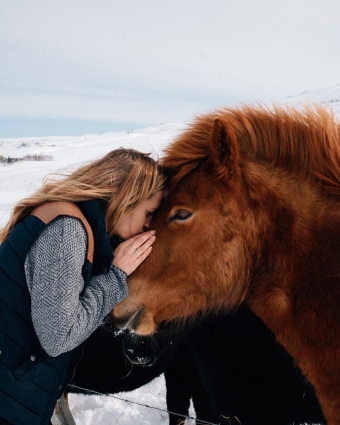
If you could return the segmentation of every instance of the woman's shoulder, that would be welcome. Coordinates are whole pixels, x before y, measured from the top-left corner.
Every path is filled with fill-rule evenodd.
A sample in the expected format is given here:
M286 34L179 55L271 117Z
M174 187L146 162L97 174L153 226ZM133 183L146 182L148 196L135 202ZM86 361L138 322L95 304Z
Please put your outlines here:
M46 225L32 245L28 252L25 263L35 263L36 259L46 259L42 262L55 262L57 259L66 258L74 262L79 256L79 261L83 261L86 253L87 241L87 236L86 231L79 219L69 216L58 216L58 217Z
M91 263L92 262L94 249L94 238L92 229L87 219L79 206L71 202L65 201L55 201L40 205L32 211L31 215L35 216L45 223L47 230L53 234L53 232L63 232L63 238L67 238L68 234L74 234L76 239L80 237L86 240L87 244L87 257ZM52 223L57 223L57 225L52 225Z
M45 248L49 253L51 250L57 252L69 247L77 247L85 249L87 242L87 236L86 231L80 220L71 216L58 216L44 227L36 239L32 246L32 250L38 249L41 254Z
M43 232L51 234L56 233L63 235L67 238L73 238L71 237L77 238L77 236L86 236L86 231L80 219L76 217L65 215L59 215L45 226Z

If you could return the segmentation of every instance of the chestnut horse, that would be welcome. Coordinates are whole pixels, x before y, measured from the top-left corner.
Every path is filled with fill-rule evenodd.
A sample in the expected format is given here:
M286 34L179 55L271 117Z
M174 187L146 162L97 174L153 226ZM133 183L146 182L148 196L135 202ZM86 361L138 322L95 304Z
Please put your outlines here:
M236 309L243 301L273 331L277 339L292 356L303 373L314 387L328 425L340 425L340 126L333 116L321 108L307 108L301 111L290 108L263 108L243 107L239 109L226 109L200 117L164 151L163 165L171 174L169 193L152 223L157 235L152 254L129 279L129 296L113 310L112 316L117 326L130 328L140 335L154 333L161 322L190 317L200 312Z

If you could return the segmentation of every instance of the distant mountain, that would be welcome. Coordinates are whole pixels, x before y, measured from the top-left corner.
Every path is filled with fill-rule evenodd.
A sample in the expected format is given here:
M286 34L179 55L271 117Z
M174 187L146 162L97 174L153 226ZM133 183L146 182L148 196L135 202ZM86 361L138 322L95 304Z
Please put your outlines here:
M302 106L306 104L320 104L330 108L340 117L340 83L338 85L331 87L313 91L305 91L295 96L291 96L287 98L282 102L279 102L298 106Z

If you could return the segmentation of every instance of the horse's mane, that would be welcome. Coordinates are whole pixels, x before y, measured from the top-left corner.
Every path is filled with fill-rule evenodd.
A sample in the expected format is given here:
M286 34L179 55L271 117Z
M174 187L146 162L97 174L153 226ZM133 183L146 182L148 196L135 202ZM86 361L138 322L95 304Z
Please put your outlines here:
M301 110L290 107L273 107L272 109L245 106L238 109L227 108L205 115L200 116L179 136L165 149L162 164L165 168L174 171L173 183L175 184L209 157L209 142L212 132L214 119L219 118L235 135L240 148L241 156L250 160L281 168L295 177L314 181L321 185L327 193L339 196L340 192L340 125L331 113L320 107L307 107Z

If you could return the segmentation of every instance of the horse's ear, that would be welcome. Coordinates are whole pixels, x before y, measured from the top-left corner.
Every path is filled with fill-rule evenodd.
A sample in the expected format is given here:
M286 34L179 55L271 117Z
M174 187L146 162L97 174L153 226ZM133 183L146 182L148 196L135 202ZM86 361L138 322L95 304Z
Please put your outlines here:
M209 165L213 167L216 177L225 180L230 180L235 172L239 159L239 147L234 132L229 128L219 119L215 119L213 125L210 142Z

